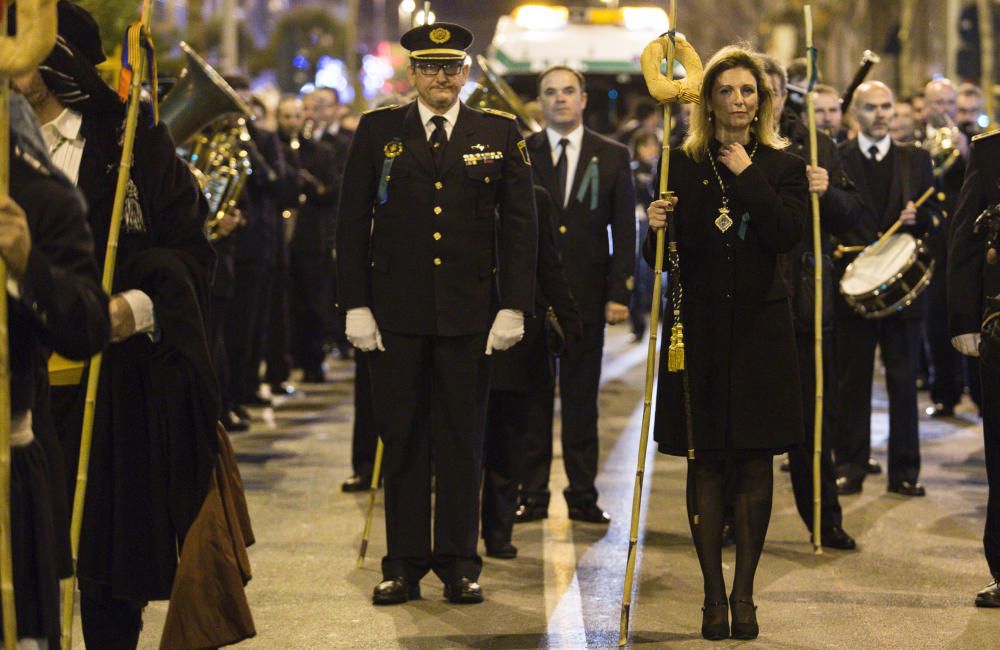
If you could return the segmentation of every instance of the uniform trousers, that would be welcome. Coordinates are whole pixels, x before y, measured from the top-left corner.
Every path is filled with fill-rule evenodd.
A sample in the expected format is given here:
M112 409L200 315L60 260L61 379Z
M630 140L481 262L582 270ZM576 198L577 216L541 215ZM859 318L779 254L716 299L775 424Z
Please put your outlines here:
M237 261L235 265L234 294L227 317L226 330L226 342L228 349L229 371L229 401L234 405L248 404L253 398L259 385L259 365L262 358L262 346L266 332L271 292L272 269L260 263L248 261Z
M545 401L536 398L537 394L552 393L554 382L551 356L545 338L543 321L539 318L528 318L525 324L525 337L517 346L526 346L517 352L524 355L524 382L510 390L491 390L490 395L486 433L482 506L482 536L488 549L498 548L511 541L515 520L524 453L525 433L529 422L552 421L552 398ZM495 370L502 361L498 360Z
M939 271L946 268L946 249L941 245L935 249L936 266L939 272L932 275L927 291L927 301L928 307L925 322L925 329L933 373L930 388L930 395L933 402L942 404L946 407L952 407L961 400L964 385L961 358L951 344L951 338L948 325L947 302L947 276Z
M1000 580L1000 369L991 367L984 363L979 363L983 402L983 424L985 457L988 485L987 513L984 534L984 551L990 571L994 579Z
M324 345L331 330L330 318L332 300L330 296L328 279L330 270L329 255L303 252L292 250L289 264L290 278L290 304L294 336L293 341L293 356L297 365L305 372L316 373L322 372L322 364L325 356Z
M489 382L489 357L485 356L486 333L451 337L381 332L385 350L370 354L371 377L375 403L387 406L376 409L376 425L385 445L383 458L387 551L381 565L384 578L404 577L416 584L430 569L447 584L463 577L477 580L483 563L477 553L480 489L484 435ZM431 534L431 486L434 482L433 546Z
M813 469L815 401L815 350L813 337L798 332L796 336L802 393L805 438L804 443L789 450L789 462L792 486L797 509L806 526L811 529L813 524ZM821 530L842 526L842 513L837 493L836 481L831 452L831 438L835 430L837 407L837 393L834 348L831 333L824 333L824 386L822 444L820 467Z
M273 270L269 304L266 345L265 351L266 365L265 380L274 387L290 378L291 366L289 355L289 335L290 325L289 302L289 280L288 251L283 242L278 242L276 260Z
M563 492L569 507L580 507L597 501L598 493L595 484L599 453L598 427L598 400L605 330L604 323L584 323L582 341L560 357L558 364L562 425L561 437L564 465L569 484ZM522 498L528 502L547 505L550 495L548 487L552 460L552 403L554 399L554 384L532 393L531 400L537 399L547 404L547 408L531 407L525 442L522 481Z
M875 349L879 347L886 370L886 382L889 401L889 415L888 480L891 485L902 481L917 482L920 469L920 460L917 406L916 376L921 338L921 320L896 315L874 320L866 320L853 315L845 315L846 304L839 304L835 325L837 340L838 388L840 407L837 438L833 441L837 474L856 480L864 478L866 465L871 453L870 427Z
M352 441L352 466L354 475L364 478L371 477L378 440L378 435L375 420L375 406L372 394L371 376L369 362L369 353L355 350L354 417Z

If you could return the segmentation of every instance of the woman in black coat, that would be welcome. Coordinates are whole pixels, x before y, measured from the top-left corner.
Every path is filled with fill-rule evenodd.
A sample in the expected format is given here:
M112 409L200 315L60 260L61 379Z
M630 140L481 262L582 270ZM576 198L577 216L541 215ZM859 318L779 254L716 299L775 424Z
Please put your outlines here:
M666 227L668 206L674 205L669 224L678 243L682 289L681 310L691 406L691 445L685 418L683 374L667 370L667 335L661 360L654 435L661 452L681 456L694 449L688 472L688 509L693 537L704 577L705 598L702 635L714 640L730 636L728 609L733 607L732 637L744 639L756 638L758 629L752 597L754 577L769 522L773 484L773 456L800 442L803 436L798 372L792 316L778 258L798 242L807 213L807 180L803 161L781 151L787 144L775 130L773 94L756 54L735 46L719 51L706 66L701 102L693 112L690 132L671 163L669 185L676 198L650 204L649 218L652 231ZM721 559L721 533L724 501L723 478L727 471L735 482L736 566L732 592L727 602ZM655 238L651 232L644 245L645 258L652 263ZM664 333L672 326L674 304L669 304Z

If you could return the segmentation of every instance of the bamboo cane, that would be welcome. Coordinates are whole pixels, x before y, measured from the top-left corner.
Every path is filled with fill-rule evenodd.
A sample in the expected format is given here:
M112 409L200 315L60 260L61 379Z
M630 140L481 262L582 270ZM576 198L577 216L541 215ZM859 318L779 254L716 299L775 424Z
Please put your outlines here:
M873 252L878 252L889 238L896 233L903 224L902 220L897 220L877 241L873 246ZM914 203L914 207L918 209L931 197L935 190L933 186L927 189Z
M77 472L72 514L70 536L74 575L63 580L62 621L61 639L63 650L72 650L72 628L75 600L76 572L83 518L98 387L103 355L99 353L92 358L89 366ZM140 104L142 80L146 72L146 57L141 55L133 62L134 72L131 81L124 131L124 137L104 262L102 281L103 290L110 296L112 292L120 229L131 168ZM144 31L149 29L152 11L152 0L143 0L140 22Z
M813 543L815 555L822 554L821 535L821 477L820 473L823 435L822 426L823 421L824 381L823 336L822 322L823 314L823 290L821 229L819 193L814 191L810 193L811 202L814 268L814 330L815 348L814 352L815 382L813 471L812 475L813 491ZM814 169L818 167L817 137L813 96L811 91L815 81L816 52L813 43L813 26L811 4L807 2L804 6L806 44L808 60L808 91L806 95L810 149L810 164Z
M6 3L0 0L0 197L9 197L10 165L10 113L9 78L28 72L44 60L55 43L56 31L56 0L21 0L17 5L18 33L11 38L7 38L7 16ZM11 420L9 339L7 301L5 297L0 302L0 609L3 619L3 640L5 650L15 650L18 645L11 537L11 457L10 448ZM0 288L6 287L8 276L6 263L0 258Z
M639 523L646 456L652 409L652 394L656 371L656 358L661 300L662 277L666 235L664 229L656 233L656 248L654 264L654 279L646 367L646 378L640 436L632 506L627 561L621 608L619 646L626 646L628 638L632 591L638 544ZM672 196L668 189L671 117L670 104L663 104L664 127L659 183L659 197L667 201ZM672 81L675 49L672 38L668 43L666 55L666 77ZM669 27L673 33L676 29L676 0L669 0Z
M379 437L376 451L371 480L369 499L366 515L364 529L357 562L357 568L362 568L364 563L369 541L371 525L376 498L378 486L380 479L381 467L384 449L383 442Z

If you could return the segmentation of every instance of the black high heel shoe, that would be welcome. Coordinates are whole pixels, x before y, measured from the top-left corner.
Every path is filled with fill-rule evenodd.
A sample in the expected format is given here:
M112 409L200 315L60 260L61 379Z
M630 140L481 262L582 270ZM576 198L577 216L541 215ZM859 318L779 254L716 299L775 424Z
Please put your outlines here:
M702 609L703 613L703 619L701 631L703 638L710 640L720 640L729 638L730 634L729 623L729 609L728 604L724 601L716 601L714 602L706 602Z
M730 598L730 604L732 609L733 617L731 629L731 637L735 639L746 640L751 640L757 638L759 634L759 628L756 616L756 612L757 608L751 600L735 599Z

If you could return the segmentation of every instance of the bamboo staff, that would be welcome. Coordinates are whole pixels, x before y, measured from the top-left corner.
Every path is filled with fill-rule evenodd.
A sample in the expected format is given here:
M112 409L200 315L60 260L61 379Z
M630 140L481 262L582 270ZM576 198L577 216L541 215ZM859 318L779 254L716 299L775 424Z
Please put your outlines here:
M98 386L103 356L100 352L91 359L88 375L76 482L70 532L74 575L63 581L62 622L62 650L70 650L72 646L72 628L74 608L76 572L86 492ZM104 263L102 279L102 287L109 296L112 292L120 230L131 167L138 119L143 78L146 72L146 57L140 54L133 63L134 68L129 89L128 107L124 127L124 136ZM140 39L148 38L152 9L152 0L143 0L141 17L138 26Z
M643 483L651 415L653 385L656 372L656 357L661 300L662 275L666 235L664 229L656 232L656 248L654 266L654 280L646 368L646 378L641 429L633 496L626 570L621 608L619 646L627 645L634 573L636 561ZM668 189L671 113L669 102L663 104L664 129L659 181L659 198L669 200L672 194ZM670 0L668 17L671 36L666 45L666 75L668 82L673 81L675 50L673 35L676 30L676 0Z
M9 159L10 145L9 78L31 70L44 60L55 44L56 36L56 0L21 0L16 5L18 32L14 37L7 37L7 14L6 3L0 0L0 196L9 197L10 163ZM10 465L11 404L10 395L9 339L7 301L4 297L0 302L0 610L3 616L3 638L5 650L14 650L18 647L11 538ZM0 259L0 289L7 286L7 266Z
M873 246L873 252L878 252L889 238L896 233L903 224L902 220L897 220L877 241ZM927 189L914 203L914 208L919 209L933 194L936 189L932 186Z
M371 525L377 492L378 485L380 480L381 467L384 449L382 438L378 438L376 452L371 479L369 500L367 510L363 534L357 562L357 569L363 567L369 541Z
M813 541L814 551L817 555L822 554L821 535L821 480L820 469L822 456L824 389L823 331L822 327L823 309L823 290L821 229L819 193L814 191L809 193L811 199L814 271L814 348L815 382L813 472L812 476L813 490ZM810 163L813 169L819 168L818 160L817 137L812 89L816 81L816 51L813 44L813 26L811 5L807 3L803 6L805 21L805 30L808 61L808 81L806 99L810 148Z

